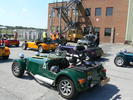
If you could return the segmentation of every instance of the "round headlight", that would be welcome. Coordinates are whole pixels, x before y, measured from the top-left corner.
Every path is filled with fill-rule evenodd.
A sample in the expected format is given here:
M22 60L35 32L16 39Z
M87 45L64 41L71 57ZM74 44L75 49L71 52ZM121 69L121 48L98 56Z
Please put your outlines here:
M19 56L20 58L24 58L24 54L22 53L20 53Z

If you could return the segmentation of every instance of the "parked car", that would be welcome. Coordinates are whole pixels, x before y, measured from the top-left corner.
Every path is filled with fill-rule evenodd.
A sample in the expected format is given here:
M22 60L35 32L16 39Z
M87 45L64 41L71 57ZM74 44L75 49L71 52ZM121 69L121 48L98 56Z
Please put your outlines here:
M77 44L82 45L87 45L88 48L95 47L96 47L96 44L94 42L90 41L86 38L81 38L83 39L79 39L77 42Z
M81 52L85 53L90 59L97 59L101 58L102 54L103 56L103 52L102 48L98 47L86 48L83 46L77 46L63 45L59 45L57 49L58 50L65 51L69 54L79 54ZM74 49L77 48L78 48L78 50Z
M14 46L18 47L20 43L18 39L17 41L17 38L13 37L15 36L11 34L1 34L0 37L0 44L4 43L6 46Z
M5 43L5 45L9 47L10 46L14 46L18 47L20 43L19 40L15 40L3 39L5 40L0 40L0 45L1 43Z
M24 55L21 54L19 59L14 60L13 64L12 65L12 72L14 76L21 78L24 74L25 71L31 74L35 79L48 84L55 87L59 92L60 95L65 98L69 99L75 97L77 93L84 91L94 86L94 85L98 85L102 86L106 84L109 82L109 78L106 75L106 71L102 65L98 63L91 63L87 62L81 65L82 64L78 64L73 66L66 58L66 54L63 52L58 52L56 53L43 56L39 56L39 55L32 57L24 58Z
M8 59L10 54L10 50L7 46L6 48L5 45L0 43L0 59Z
M36 41L34 42L29 42L25 41L22 45L22 49L25 50L28 48L36 49L40 52L43 53L41 52L52 50L53 51L57 48L58 44L53 42L50 40L49 40L45 42Z
M115 65L120 67L129 65L133 66L133 52L121 51L116 55L116 56L114 60Z

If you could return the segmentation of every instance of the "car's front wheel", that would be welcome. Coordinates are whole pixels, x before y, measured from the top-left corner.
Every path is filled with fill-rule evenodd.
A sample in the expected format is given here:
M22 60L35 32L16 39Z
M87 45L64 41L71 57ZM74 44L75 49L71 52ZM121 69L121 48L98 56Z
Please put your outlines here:
M18 62L13 62L12 67L12 72L14 76L21 78L24 74L24 70Z
M119 67L120 67L124 66L126 62L125 61L123 57L117 56L114 60L115 65Z
M39 52L42 53L44 52L44 50L42 46L39 46L38 49Z
M63 77L59 79L57 86L57 88L61 96L67 99L71 99L71 98L75 97L76 93L77 94L74 84L72 80L66 77Z

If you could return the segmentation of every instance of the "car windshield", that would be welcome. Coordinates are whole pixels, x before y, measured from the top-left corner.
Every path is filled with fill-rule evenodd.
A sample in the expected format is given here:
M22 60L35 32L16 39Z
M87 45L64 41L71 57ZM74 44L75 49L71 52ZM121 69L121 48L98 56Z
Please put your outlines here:
M44 58L53 59L59 59L66 58L66 53L62 52L64 53L59 52L61 53L57 52L59 53L56 52L56 53L45 54L38 57Z
M46 41L43 42L49 44L53 43L53 42L51 38L47 38Z

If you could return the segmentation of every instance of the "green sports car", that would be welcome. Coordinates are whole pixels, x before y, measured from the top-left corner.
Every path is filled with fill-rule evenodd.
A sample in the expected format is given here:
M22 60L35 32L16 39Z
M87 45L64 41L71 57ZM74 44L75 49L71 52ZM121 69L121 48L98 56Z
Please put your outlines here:
M93 62L86 62L81 64L79 63L76 65L74 65L67 60L65 54L60 52L60 53L44 55L44 56L37 55L33 57L26 58L25 59L23 54L20 55L20 59L15 59L12 65L12 72L14 76L21 78L24 74L25 71L29 73L30 75L34 76L34 78L40 82L43 82L53 86L58 90L60 95L65 98L69 99L75 97L78 93L86 90L96 85L104 86L108 81L109 83L109 79L106 75L106 71L101 64Z

